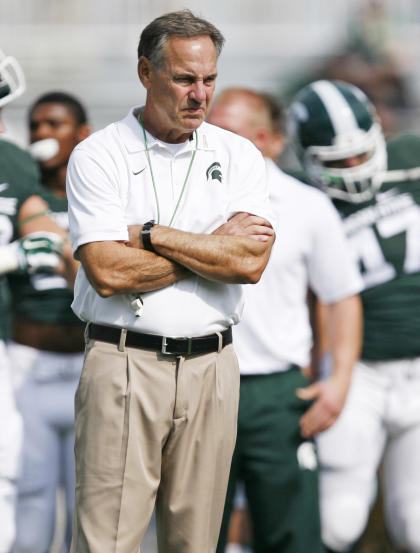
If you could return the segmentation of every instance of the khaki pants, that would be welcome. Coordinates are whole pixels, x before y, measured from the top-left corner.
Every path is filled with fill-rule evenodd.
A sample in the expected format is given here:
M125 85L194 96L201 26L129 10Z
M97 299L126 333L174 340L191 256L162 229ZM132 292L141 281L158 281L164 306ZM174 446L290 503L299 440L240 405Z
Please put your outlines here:
M235 439L239 388L239 371L232 345L226 346L221 352L182 357L133 348L121 348L104 342L89 340L84 366L76 396L76 492L71 553L137 553L155 506L156 512L158 547L160 553L215 553Z

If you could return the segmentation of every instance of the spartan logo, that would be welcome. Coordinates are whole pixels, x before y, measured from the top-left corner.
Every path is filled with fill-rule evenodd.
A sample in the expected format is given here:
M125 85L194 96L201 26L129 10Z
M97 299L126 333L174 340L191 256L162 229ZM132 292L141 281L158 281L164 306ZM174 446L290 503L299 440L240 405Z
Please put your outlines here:
M213 162L208 168L206 172L207 179L208 181L211 177L211 180L219 180L220 183L222 183L222 177L221 166L219 162Z

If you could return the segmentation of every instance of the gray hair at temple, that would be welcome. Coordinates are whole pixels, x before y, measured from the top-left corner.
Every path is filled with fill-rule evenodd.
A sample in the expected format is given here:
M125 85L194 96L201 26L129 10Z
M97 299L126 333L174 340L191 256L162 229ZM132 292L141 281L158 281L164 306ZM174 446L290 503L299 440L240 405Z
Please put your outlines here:
M183 38L189 38L206 35L210 37L214 44L216 49L217 56L219 56L223 47L225 40L222 34L214 25L203 19L196 16L189 10L185 9L179 11L168 13L157 18L147 25L141 34L138 49L138 59L143 56L148 59L156 70L161 70L163 59L162 51L170 37L175 36Z

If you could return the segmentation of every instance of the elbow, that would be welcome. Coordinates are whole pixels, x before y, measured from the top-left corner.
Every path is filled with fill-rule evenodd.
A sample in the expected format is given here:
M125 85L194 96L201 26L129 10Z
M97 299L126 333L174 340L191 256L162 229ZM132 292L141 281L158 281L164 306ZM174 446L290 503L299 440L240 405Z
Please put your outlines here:
M77 251L79 258L89 282L99 296L103 298L107 298L114 295L125 292L126 284L124 281L124 264L122 269L119 262L119 248L126 248L118 243L106 243L88 243L80 247Z
M109 275L102 273L96 274L88 273L88 279L90 283L99 296L103 298L107 298L118 293L119 291L116 281Z
M253 248L254 250L251 255L245 256L242 257L241 262L242 283L247 284L255 284L259 282L270 258L271 249L274 242L274 236L268 242L253 242Z
M262 275L266 265L267 264L257 260L253 259L248 261L244 260L241 268L238 274L238 282L242 284L254 284L258 283Z
M107 298L110 297L116 293L115 291L110 288L94 286L95 290L98 294L99 296L103 298Z
M261 270L254 270L254 271L247 272L249 273L243 275L242 279L242 283L245 284L254 284L258 283L262 275L263 271Z
M93 287L100 297L105 298L107 298L117 293L117 291L112 287L103 282L99 282L96 281L92 282L91 283Z
M250 277L248 283L250 284L254 284L258 283L261 278L263 272L261 269L261 271L253 273Z

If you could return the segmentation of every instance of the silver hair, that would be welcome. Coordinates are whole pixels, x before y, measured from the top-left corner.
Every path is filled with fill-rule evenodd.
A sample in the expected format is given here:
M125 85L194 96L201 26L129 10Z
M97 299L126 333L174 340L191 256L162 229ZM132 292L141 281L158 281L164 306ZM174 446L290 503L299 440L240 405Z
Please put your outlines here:
M198 36L209 36L213 42L216 49L217 56L219 56L223 47L225 40L220 31L213 25L207 21L196 16L188 9L168 13L157 18L147 25L141 34L138 49L138 59L143 56L148 59L156 70L160 70L163 63L163 57L162 53L163 49L170 37L175 36L186 38L190 38Z

